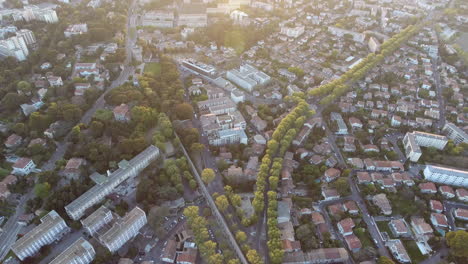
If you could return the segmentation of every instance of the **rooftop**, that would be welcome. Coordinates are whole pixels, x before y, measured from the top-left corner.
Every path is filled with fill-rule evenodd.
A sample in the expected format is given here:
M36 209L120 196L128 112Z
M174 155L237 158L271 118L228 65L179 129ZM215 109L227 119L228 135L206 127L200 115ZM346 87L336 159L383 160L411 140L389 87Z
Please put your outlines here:
M49 264L75 263L76 259L81 257L81 256L85 255L89 252L93 252L95 255L94 251L95 252L93 247L88 241L81 237L77 240L60 254L51 262Z
M138 207L135 207L122 218L118 221L105 233L99 238L102 243L105 244L111 243L124 234L127 230L127 228L131 226L142 217L146 217L146 215L144 211Z

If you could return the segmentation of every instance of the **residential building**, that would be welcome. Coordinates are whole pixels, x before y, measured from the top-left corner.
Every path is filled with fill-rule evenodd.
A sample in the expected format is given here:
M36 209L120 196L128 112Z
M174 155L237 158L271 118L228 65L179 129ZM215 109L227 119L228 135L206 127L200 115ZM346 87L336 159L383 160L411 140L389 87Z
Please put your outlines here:
M27 29L21 29L15 33L17 37L22 38L23 38L27 46L32 45L36 43L36 39L33 32L31 30Z
M455 192L450 186L444 185L439 187L439 191L444 198L449 199L454 198L455 196Z
M379 41L375 38L374 37L370 37L368 43L369 50L374 53L380 50L380 45Z
M130 120L130 110L128 105L126 104L121 104L113 109L113 111L114 117L116 121L125 122L131 121Z
M355 235L351 233L351 234L344 236L345 241L350 251L354 252L355 253L359 251L362 247L362 245L360 239Z
M71 178L76 179L81 175L81 167L85 164L85 160L81 158L71 158L67 163L63 172L65 176L71 179Z
M22 142L23 138L20 136L16 134L12 134L5 140L4 144L6 148L10 149L18 147Z
M156 10L152 11L146 12L142 15L142 26L150 26L162 28L170 28L174 27L175 20L175 16L174 11L170 10Z
M247 145L248 141L248 138L243 129L239 128L232 128L234 129L223 130L217 131L209 136L208 139L209 140L209 144L215 146L219 146L233 144L243 144Z
M107 224L112 221L113 217L112 211L103 205L86 218L80 221L83 227L89 235L93 235L100 229Z
M460 189L456 189L456 193L457 199L464 202L468 202L468 191L465 189L458 188Z
M352 219L348 217L338 222L337 227L338 225L338 229L343 236L345 236L353 234L353 229L355 226L355 224Z
M427 183L421 183L420 182L419 187L422 193L434 194L437 193L437 189L434 183L430 182L425 182Z
M433 234L433 230L431 226L427 223L425 222L424 218L420 217L412 217L411 220L411 225L413 229L417 235L428 236L432 235Z
M324 178L326 182L330 182L335 180L339 177L341 173L340 170L334 168L330 168L326 170L324 174Z
M177 242L173 239L169 239L171 240L168 240L166 245L162 252L161 256L161 260L166 263L174 263L174 260L175 262L177 251L176 253L177 247Z
M463 130L459 128L455 125L453 123L447 122L444 127L443 130L446 134L449 139L453 140L455 144L464 143L468 143L468 134Z
M430 200L429 204L432 211L433 211L437 213L442 213L444 211L444 207L443 205L440 201L436 200Z
M29 50L27 46L26 42L23 36L13 36L9 38L4 40L0 40L0 57L13 57L19 61L22 61L27 60L26 59L29 54Z
M448 223L447 219L445 215L440 213L431 213L431 217L430 218L431 222L435 228L448 228Z
M36 167L36 165L32 159L28 158L19 158L14 164L12 167L13 169L12 174L21 176L30 174Z
M372 199L373 203L381 210L384 215L391 215L392 213L392 208L390 203L385 194L382 194L384 193L373 196Z
M294 26L283 25L281 28L280 33L284 35L289 38L297 38L302 35L305 31L305 26L301 25Z
M389 222L389 227L393 234L397 237L410 237L411 235L411 233L407 225L405 220L403 218L401 219L394 219Z
M108 231L99 237L99 241L112 253L116 252L124 244L138 235L139 231L147 222L146 214L143 210L138 207L136 207L133 209L123 217L116 222Z
M393 239L395 240L390 240L386 242L386 245L389 249L393 256L398 262L403 263L410 263L411 259L404 246L400 239Z
M23 236L14 243L11 248L17 257L22 261L28 257L35 255L39 251L41 247L51 244L55 241L59 240L63 235L69 231L69 228L64 221L55 210L51 211L40 219L41 223Z
M65 210L72 220L79 220L84 214L87 209L98 203L108 195L113 192L116 187L129 178L135 177L152 162L159 157L160 153L159 149L155 146L151 145L132 159L129 161L121 161L119 164L119 168L106 178L104 182L97 184L66 206L65 205Z
M427 165L423 172L425 179L433 182L451 185L459 186L468 187L468 171L467 171L445 167L431 165Z
M81 35L88 32L88 28L86 23L81 23L83 24L77 24L69 25L65 31L64 32L65 37L71 37L77 35Z
M340 113L333 112L330 114L331 120L336 121L338 126L338 131L335 133L341 135L348 134L348 130L346 125Z
M329 26L328 29L329 32L334 35L340 37L344 37L342 36L348 35L352 36L352 39L357 42L363 43L365 39L365 34L359 33L352 31L344 29L331 26Z
M0 183L0 200L4 200L8 198L11 193L8 187L8 186L17 182L17 177L16 177L13 175L7 175Z
M94 258L96 253L92 245L88 241L81 237L78 239L55 258L48 264L86 264L91 263Z
M252 92L253 88L258 85L261 85L266 83L271 79L268 75L252 66L248 64L240 65L239 71L235 69L227 71L226 78L247 91Z
M446 137L439 135L426 133L424 132L415 131L413 132L407 132L403 140L406 155L412 162L417 162L422 154L420 146L427 147L432 147L436 148L440 150L444 148L448 141Z
M198 27L206 27L208 23L208 18L205 4L200 4L184 4L178 9L178 13L177 26Z
M466 209L461 208L457 208L454 212L455 219L456 218L464 221L468 221L468 210Z
M283 201L278 201L278 216L277 218L278 224L286 222L289 222L291 218L291 210L290 203L287 202L287 201L281 200Z

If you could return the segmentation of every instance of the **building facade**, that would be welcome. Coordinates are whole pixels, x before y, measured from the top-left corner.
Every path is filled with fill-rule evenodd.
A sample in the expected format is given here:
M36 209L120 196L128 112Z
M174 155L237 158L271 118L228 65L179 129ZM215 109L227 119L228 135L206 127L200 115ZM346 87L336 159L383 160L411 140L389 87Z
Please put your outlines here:
M86 210L102 200L106 196L110 194L121 183L129 178L136 176L153 161L159 157L160 153L159 149L152 145L128 162L120 162L119 165L120 168L107 177L106 181L100 184L97 184L65 207L65 210L72 220L79 220L84 214Z
M423 172L425 179L433 182L445 184L450 185L468 187L468 171L460 170L447 167L443 167L431 165L427 165Z
M100 229L105 225L112 221L113 217L111 210L104 206L101 206L89 216L81 221L83 227L89 235L93 235Z
M450 122L446 123L443 129L449 139L453 140L455 144L464 143L468 143L468 134L464 131L452 123L448 123Z
M41 218L41 223L22 237L15 242L11 248L17 257L21 260L34 255L39 251L41 247L51 244L55 241L59 240L62 236L70 230L66 224L63 218L61 218L55 210L48 212L48 214Z
M146 215L144 211L138 207L136 207L128 213L116 223L105 233L99 237L100 242L112 253L117 251L123 245L130 240L134 238L138 234L140 229L147 223Z
M81 237L77 240L60 254L53 260L48 264L87 264L91 263L94 258L96 253L92 245L88 241Z

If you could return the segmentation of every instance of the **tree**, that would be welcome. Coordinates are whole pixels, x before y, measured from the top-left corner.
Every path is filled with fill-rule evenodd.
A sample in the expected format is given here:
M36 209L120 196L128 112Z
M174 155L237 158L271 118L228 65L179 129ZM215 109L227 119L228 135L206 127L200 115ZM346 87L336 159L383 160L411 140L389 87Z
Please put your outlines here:
M46 183L39 183L35 185L34 190L36 196L42 199L44 199L48 197L51 187L49 183L45 182Z
M242 243L246 241L247 239L247 234L246 236L245 232L241 231L237 231L235 236L237 241L239 242L237 243Z
M32 87L30 83L25 81L19 81L17 84L17 89L24 94L25 94L29 95L31 92Z
M395 264L391 259L385 256L381 256L381 258L380 256L377 262L377 264Z
M468 243L466 243L468 240L468 232L463 230L460 230L456 231L447 232L446 237L447 244L451 250L452 255L456 257L463 258L468 258Z
M347 178L343 177L341 177L336 180L336 181L331 184L334 188L336 188L339 193L344 196L348 195L349 193L349 187L348 183Z
M222 212L226 211L229 205L229 202L226 196L225 195L221 195L217 197L215 201L216 205Z
M209 184L210 183L215 179L216 175L213 169L209 168L205 168L202 172L201 178L205 184Z
M190 150L194 153L199 153L204 150L205 146L206 145L196 142L194 143L192 143L191 147L190 145Z
M175 107L175 112L178 119L182 120L191 119L194 112L193 108L190 104L186 103L180 103L182 104L177 104Z
M0 104L2 106L9 110L14 110L18 108L21 104L26 102L26 97L20 95L16 93L7 93L3 98Z
M248 261L252 264L263 264L263 262L260 256L256 250L252 249L248 251L246 255Z

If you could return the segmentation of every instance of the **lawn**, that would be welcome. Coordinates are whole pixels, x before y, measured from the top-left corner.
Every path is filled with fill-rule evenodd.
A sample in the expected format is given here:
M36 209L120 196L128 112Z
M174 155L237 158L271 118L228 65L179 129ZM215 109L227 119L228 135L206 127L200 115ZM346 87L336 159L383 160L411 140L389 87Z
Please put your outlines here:
M394 238L393 233L391 231L389 226L388 225L389 222L387 221L376 221L376 223L381 233L382 232L387 232L387 234L388 234L390 238Z
M161 72L161 66L160 64L155 62L150 62L152 63L146 63L145 65L144 72L147 73L151 74L155 76L159 75Z
M405 248L409 255L412 261L412 263L420 263L427 258L426 256L422 255L415 241L411 240L402 240L403 243Z
M361 242L362 246L362 248L368 247L372 247L373 245L370 235L364 228L357 228L354 230L354 234L358 237Z

